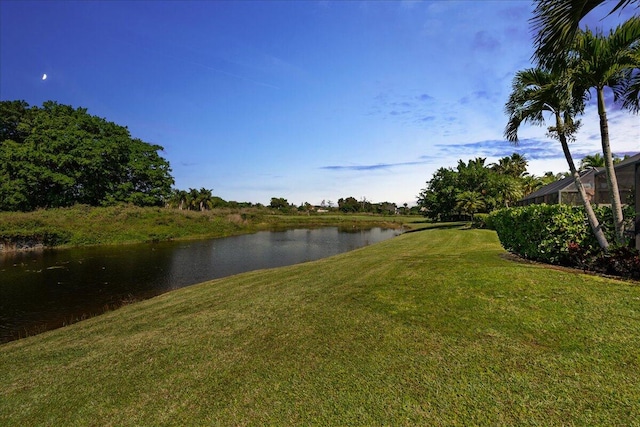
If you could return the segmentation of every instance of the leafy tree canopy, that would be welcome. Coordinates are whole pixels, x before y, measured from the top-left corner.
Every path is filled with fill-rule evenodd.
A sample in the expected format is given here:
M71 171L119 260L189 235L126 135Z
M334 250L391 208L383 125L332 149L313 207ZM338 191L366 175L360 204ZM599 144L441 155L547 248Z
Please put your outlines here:
M485 158L472 159L467 162L460 160L456 168L441 168L436 171L418 196L418 204L424 215L434 220L458 220L472 217L476 213L486 213L501 207L508 207L521 198L548 183L549 179L533 177L526 172L527 160L521 155L515 153L510 156L499 159L498 163L487 165ZM556 179L552 174L549 178Z
M360 209L360 204L356 198L352 197L347 197L346 199L342 198L339 199L338 202L339 209L343 212L347 213L350 212L358 212Z
M269 207L280 210L286 209L285 210L290 208L290 206L286 198L280 198L272 197L271 200Z
M0 101L0 210L27 211L40 208L63 207L79 203L93 205L106 205L120 202L131 203L142 206L162 205L170 194L173 180L169 163L157 153L164 148L132 137L127 128L89 114L85 108L76 108L47 100L41 107L30 107L25 101Z

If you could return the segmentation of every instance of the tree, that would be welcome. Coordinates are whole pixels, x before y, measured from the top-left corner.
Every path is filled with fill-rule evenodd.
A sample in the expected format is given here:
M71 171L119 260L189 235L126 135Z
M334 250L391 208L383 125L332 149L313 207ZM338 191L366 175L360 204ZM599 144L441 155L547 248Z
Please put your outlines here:
M609 36L604 36L599 30L595 33L588 30L578 32L572 50L572 56L577 61L571 77L574 82L576 88L586 94L592 89L596 91L598 112L600 120L600 133L607 180L610 196L617 243L622 244L624 240L624 220L622 212L622 207L610 144L608 122L605 101L604 87L613 88L617 101L619 92L618 88L625 86L629 70L640 68L640 18L634 17L609 32Z
M584 106L582 98L573 97L565 75L554 72L550 72L539 68L535 68L517 72L512 85L512 90L505 108L509 118L505 131L505 137L513 143L518 143L518 131L522 123L530 123L536 125L544 125L545 121L544 114L549 112L553 117L556 125L548 128L549 134L560 141L566 160L568 164L581 200L584 206L590 226L601 248L607 249L608 242L596 217L581 181L568 146L568 140L572 138L579 126L579 122L574 121L574 116L583 110Z
M169 163L158 155L158 151L163 150L161 146L148 144L137 138L130 140L128 158L128 164L122 172L121 182L112 194L104 198L104 203L111 204L121 202L131 203L140 206L158 206L163 204L170 194L171 185L174 181L170 174Z
M439 168L418 196L418 207L424 215L434 220L459 220L462 214L468 216L480 212L490 212L494 209L512 205L524 195L529 193L542 186L541 179L529 175L526 170L527 162L525 158L517 153L501 158L496 164L486 165L486 158L480 157L466 161L459 160L456 168ZM464 201L460 199L460 195L465 192ZM474 203L477 197L483 203ZM469 197L471 193L478 196L473 198ZM474 200L473 206L469 205L470 200Z
M201 211L209 210L212 208L213 202L212 190L207 189L202 187L198 192L197 199L196 198L198 209Z
M353 212L358 212L361 205L356 198L352 197L347 197L346 199L340 198L338 201L338 207L341 211L346 213Z
M0 142L8 140L17 141L22 141L27 136L26 125L31 122L31 116L32 111L28 109L29 105L24 101L6 101L0 102Z
M528 163L525 157L517 153L514 153L510 156L506 156L499 159L498 163L492 164L491 169L500 174L510 176L515 178L519 178L526 172Z
M199 192L197 189L193 188L189 188L188 193L187 191L186 203L188 210L198 210L199 206L199 202L198 200L199 196Z
M218 196L212 196L211 201L211 208L220 208L227 207L236 208L240 207L238 202L232 201L226 201L220 197Z
M538 0L531 20L533 29L537 34L535 38L536 51L534 55L541 67L556 68L563 63L567 52L572 44L579 29L579 23L589 12L605 2L605 0ZM629 6L634 7L640 7L640 0L617 0L609 13L613 13L621 8Z
M158 154L162 147L149 144L131 136L126 128L87 113L86 109L57 104L51 101L45 102L42 107L29 107L25 101L1 101L0 106L0 210L20 210L27 211L41 208L69 206L78 203L98 205L126 202L141 205L163 205L168 199L173 181L170 171L169 163Z
M363 212L371 212L372 210L372 203L366 199L367 198L363 196L359 202L361 206L360 211Z
M395 215L398 209L396 204L391 202L380 202L382 203L377 203L373 205L370 204L370 211L372 211L376 213L387 215Z
M523 184L520 182L514 176L494 174L491 178L491 188L493 188L497 197L496 198L498 203L502 204L506 207L508 207L523 196Z
M280 210L285 210L289 208L289 204L286 198L274 198L276 197L272 198L271 197L271 201L269 207Z
M605 166L605 158L599 153L592 155L588 155L583 158L580 162L580 171L590 167L594 168L603 167ZM615 156L613 160L614 165L616 165L629 157L629 155L624 155L622 158Z
M188 193L184 190L173 189L168 202L168 207L177 208L182 211L185 207L188 209L187 201Z
M622 101L622 107L636 114L640 111L640 69L630 69L625 72L624 84L616 88L618 98Z
M588 155L583 158L580 162L580 170L584 170L588 168L604 167L605 163L605 160L601 153L597 153L593 155Z
M301 211L306 212L309 216L314 209L313 205L312 205L308 202L303 202L305 203L301 204L298 210Z
M484 209L486 205L483 199L483 195L478 192L472 191L465 191L456 196L456 207L461 213L466 215L470 215L472 221L475 213Z
M434 220L442 220L440 221L455 219L457 210L456 207L457 202L456 198L460 192L458 185L458 173L450 168L439 168L433 175L432 179L428 181L426 186L418 196L418 204L426 216Z
M537 177L533 175L529 175L527 174L521 178L521 188L523 197L528 195L536 191L543 186L547 184L544 183L544 177Z

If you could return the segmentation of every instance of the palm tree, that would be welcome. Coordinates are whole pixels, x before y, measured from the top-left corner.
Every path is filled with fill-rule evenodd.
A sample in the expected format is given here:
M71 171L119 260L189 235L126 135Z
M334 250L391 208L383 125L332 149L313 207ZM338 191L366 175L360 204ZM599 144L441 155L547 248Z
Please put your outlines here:
M540 65L547 67L554 67L561 64L579 29L579 23L586 15L598 6L606 2L604 0L538 0L531 23L533 29L537 34L535 39L536 51L534 55ZM609 14L627 6L640 8L640 0L618 0L612 8Z
M608 186L611 200L612 210L617 242L622 245L624 238L624 221L622 213L622 207L610 144L604 92L605 87L613 88L616 101L621 89L628 81L628 71L640 68L640 17L634 17L612 30L606 38L599 30L595 34L588 30L578 32L571 53L572 57L577 61L572 76L576 88L588 96L591 89L595 90L597 97L597 104L600 121L600 128L601 140Z
M505 108L509 118L505 131L505 137L513 143L518 143L518 131L521 123L530 123L536 125L545 125L545 113L553 115L556 125L548 128L549 134L557 138L560 142L581 200L584 206L588 221L600 247L604 249L608 249L608 242L596 217L581 181L568 146L568 140L572 138L579 126L579 122L574 121L574 116L582 111L584 106L582 98L573 98L566 80L561 74L533 68L518 72L514 78L511 94Z
M634 113L640 113L640 69L633 69L631 70L627 70L624 84L617 89L617 97L622 100L622 107Z
M592 155L588 155L583 158L580 162L580 170L584 170L588 168L596 168L605 166L605 158L599 153Z
M456 207L461 213L472 216L470 217L473 222L474 214L477 212L485 208L485 203L482 196L479 192L473 191L465 191L456 196Z
M510 162L510 158L508 157L503 157L498 160L498 163L494 163L490 165L490 168L495 172L501 175L508 175L511 167Z
M199 203L198 199L199 195L199 191L198 190L190 187L186 197L186 205L188 210L197 210L199 207Z
M196 201L198 207L200 211L208 210L212 208L213 202L212 190L209 190L203 187L199 190L198 195Z
M523 187L521 183L518 179L511 176L499 176L498 179L493 182L493 187L495 188L498 201L504 203L504 206L508 208L511 203L520 199L523 195Z
M526 196L534 192L544 185L545 185L541 178L532 175L528 175L523 176L521 180L522 196Z
M513 176L517 178L523 176L526 172L528 163L527 159L523 156L517 153L513 153L510 158L511 160L512 167L511 169Z
M517 153L513 153L511 156L507 156L499 159L498 162L491 165L491 169L500 174L510 176L515 178L519 178L523 176L526 172L528 162L525 157Z
M168 203L169 207L176 208L183 210L188 194L186 191L182 190L174 189L172 193Z

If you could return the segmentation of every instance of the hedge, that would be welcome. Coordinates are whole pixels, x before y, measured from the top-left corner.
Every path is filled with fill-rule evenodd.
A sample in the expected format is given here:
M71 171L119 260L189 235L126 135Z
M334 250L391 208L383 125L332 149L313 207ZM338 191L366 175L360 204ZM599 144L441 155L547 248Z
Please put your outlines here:
M601 251L591 230L582 207L563 205L551 205L541 204L502 209L494 212L489 216L488 221L496 231L504 248L525 258L555 264L569 265L573 263L571 250L579 248L582 254L595 255ZM596 215L601 223L606 236L609 242L614 242L613 230L606 225L611 223L611 209L604 207L595 208Z

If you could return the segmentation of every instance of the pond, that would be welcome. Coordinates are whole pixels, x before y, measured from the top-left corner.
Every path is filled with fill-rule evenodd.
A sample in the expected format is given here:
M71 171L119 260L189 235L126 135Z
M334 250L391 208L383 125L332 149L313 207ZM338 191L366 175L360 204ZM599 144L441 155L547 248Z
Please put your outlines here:
M113 246L105 246L0 254L0 343L6 342L70 324L105 312L131 302L149 298L177 288L253 270L284 266L323 258L385 240L399 234L399 230L375 229L343 231L335 227L317 229L299 229L283 231L268 231L219 239Z

